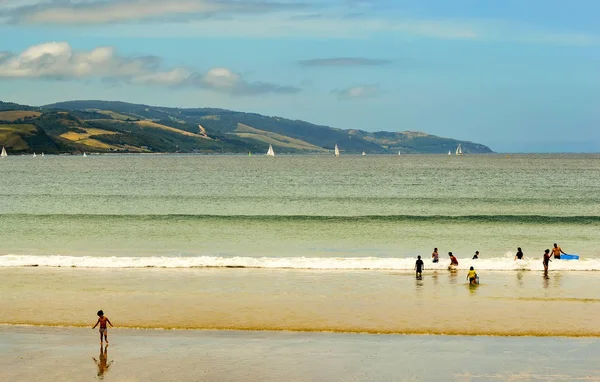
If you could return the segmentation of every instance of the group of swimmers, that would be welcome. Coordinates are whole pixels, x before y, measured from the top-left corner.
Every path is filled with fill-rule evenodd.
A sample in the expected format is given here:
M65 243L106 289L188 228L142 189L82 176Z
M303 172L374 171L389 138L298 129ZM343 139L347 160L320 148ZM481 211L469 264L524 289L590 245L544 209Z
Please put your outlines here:
M549 263L552 256L556 259L560 259L561 254L567 254L555 242L551 251L549 248L545 250L543 258L544 271L547 272ZM415 265L416 276L418 279L422 278L422 272L424 269L424 264L419 255ZM478 277L472 265L469 270L467 277L471 285L478 284ZM448 252L450 260L449 270L455 270L458 265L458 261L452 252ZM439 257L438 248L435 248L431 256L433 263L439 263ZM514 260L520 260L524 259L524 255L520 246L518 248ZM476 251L472 259L474 260L479 259L479 251Z

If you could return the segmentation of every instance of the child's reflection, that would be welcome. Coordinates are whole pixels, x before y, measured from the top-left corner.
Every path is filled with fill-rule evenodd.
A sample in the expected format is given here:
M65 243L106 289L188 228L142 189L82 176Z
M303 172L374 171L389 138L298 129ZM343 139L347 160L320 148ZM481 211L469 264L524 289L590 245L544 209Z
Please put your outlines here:
M107 359L108 355L107 351L108 347L108 343L104 348L101 344L100 349L100 353L98 359L97 359L93 357L93 359L96 364L98 368L98 372L97 375L101 380L104 376L104 375L108 370L113 361L108 362Z

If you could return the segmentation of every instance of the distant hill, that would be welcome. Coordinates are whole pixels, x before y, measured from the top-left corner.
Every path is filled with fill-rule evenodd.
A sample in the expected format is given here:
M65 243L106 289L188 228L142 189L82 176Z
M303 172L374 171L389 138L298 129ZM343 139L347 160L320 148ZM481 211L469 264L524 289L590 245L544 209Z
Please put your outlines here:
M170 108L109 101L71 101L36 107L0 101L0 146L5 146L10 153L46 152L51 153L108 152L171 152L228 153L265 152L271 143L277 153L331 153L336 143L343 153L412 153L446 153L454 150L459 143L466 154L493 152L488 146L471 142L439 137L420 132L368 132L360 130L346 130L313 124L303 121L211 108Z

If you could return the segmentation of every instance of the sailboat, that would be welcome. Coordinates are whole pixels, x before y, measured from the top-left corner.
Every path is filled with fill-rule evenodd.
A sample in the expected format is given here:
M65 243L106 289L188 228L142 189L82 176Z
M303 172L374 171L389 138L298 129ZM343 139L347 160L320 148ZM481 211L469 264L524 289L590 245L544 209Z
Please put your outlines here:
M271 144L270 146L269 144L269 148L266 154L268 156L273 156L273 157L275 156L274 151Z
M454 154L461 156L463 155L462 148L461 149L461 144L458 144L456 151L456 153Z
M248 153L248 156L251 156L252 154L250 150Z
M44 157L44 153L42 151L41 156Z
M83 157L87 157L87 156L85 152L83 152Z
M334 155L337 157L341 156L340 155L339 149L336 143L334 150Z
M448 156L451 156L452 155L450 150L449 152L448 150Z
M364 156L366 156L366 153L363 151L361 155Z
M398 156L402 155L401 154L400 150L399 152L398 150Z
M34 151L33 156L34 157L36 157L36 153Z
M1 152L0 157L7 157L8 155L6 151L5 147L2 147L2 151Z

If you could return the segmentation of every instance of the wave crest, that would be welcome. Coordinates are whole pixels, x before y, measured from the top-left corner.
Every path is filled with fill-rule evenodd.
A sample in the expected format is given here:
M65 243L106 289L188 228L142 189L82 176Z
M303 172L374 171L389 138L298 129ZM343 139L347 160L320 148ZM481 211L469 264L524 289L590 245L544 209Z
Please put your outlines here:
M64 256L60 255L44 256L20 255L2 255L0 259L0 267L29 267L33 266L46 267L107 268L251 268L278 269L333 270L384 270L413 271L416 258L347 257L325 258L295 257L231 257L209 256L179 257L152 256L148 257L113 257L91 256ZM466 270L472 265L478 270L509 271L537 271L543 269L541 259L530 259L514 261L512 257L499 257L495 258L473 260L459 258L459 270ZM600 271L600 259L591 259L574 260L554 260L550 266L551 270ZM429 259L425 259L425 271L434 270L446 270L449 262L444 260L434 265Z

